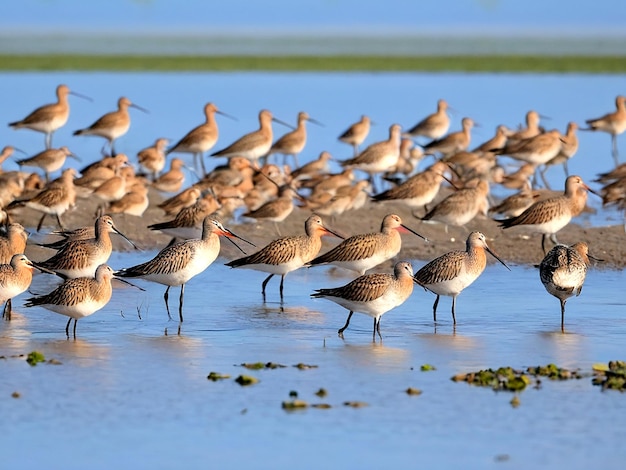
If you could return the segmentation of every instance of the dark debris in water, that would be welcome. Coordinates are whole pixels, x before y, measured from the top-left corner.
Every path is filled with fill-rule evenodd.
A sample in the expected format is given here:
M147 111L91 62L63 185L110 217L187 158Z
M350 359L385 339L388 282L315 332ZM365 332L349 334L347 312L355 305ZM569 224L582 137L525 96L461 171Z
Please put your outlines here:
M231 376L227 374L220 374L222 373L211 371L207 377L207 379L215 382L216 381L220 380L229 379Z
M424 364L422 365L421 365L420 369L422 372L429 371L435 371L436 369L436 367L430 364Z
M531 377L522 371L514 369L510 367L502 367L498 369L489 369L463 374L458 374L452 377L452 381L464 381L472 385L485 387L489 387L497 391L509 391L516 392L524 390L526 386L532 383Z
M241 366L251 370L273 369L282 368L286 368L287 366L281 364L270 362L257 362L253 363L242 363Z
M259 382L259 379L256 378L252 376L244 375L239 375L235 380L235 382L242 386L247 386L255 384Z
M585 376L578 370L570 370L556 366L555 364L549 364L545 366L528 367L525 371L514 369L511 367L501 367L497 369L489 369L463 374L458 374L452 377L452 381L464 381L473 385L487 387L497 391L505 391L518 392L522 391L529 385L535 381L537 389L540 382L539 377L546 377L552 380L562 380L579 379Z
M608 389L615 390L622 392L626 391L626 361L611 361L607 364L595 364L593 367L594 376L592 380L592 385L601 386L603 391Z
M405 390L405 391L407 395L412 396L422 395L422 390L416 388L410 387Z

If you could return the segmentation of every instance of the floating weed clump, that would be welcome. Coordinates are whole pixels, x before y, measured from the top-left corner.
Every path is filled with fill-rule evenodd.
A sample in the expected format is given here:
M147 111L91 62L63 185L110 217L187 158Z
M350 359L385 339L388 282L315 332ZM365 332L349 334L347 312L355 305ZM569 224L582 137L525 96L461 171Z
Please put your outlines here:
M322 398L326 397L328 393L326 389L322 388L320 388L316 393L315 391L315 395L321 398Z
M298 399L294 399L294 400L287 401L283 401L282 404L282 408L287 411L292 411L305 409L309 406L307 402L303 400Z
M44 354L38 351L31 351L27 356L26 360L28 364L32 366L36 366L38 363L45 362L45 358Z
M244 375L239 375L235 380L235 382L242 386L247 386L255 384L259 382L259 379L256 378L252 376Z
M411 387L410 387L405 390L406 394L410 396L415 396L423 394L421 393L423 392L419 389Z
M271 362L263 363L265 362L257 362L253 363L242 363L241 366L251 370L274 369L287 367L287 366Z
M436 367L430 364L424 364L422 365L421 365L420 369L422 372L429 371L435 371L436 369Z
M360 408L369 406L368 403L359 401L347 401L342 404L345 406L346 406L354 408Z
M607 364L594 364L593 366L594 378L591 380L593 385L601 386L603 391L604 390L610 389L622 392L626 391L626 361L611 361Z
M229 379L231 376L227 374L220 374L222 373L211 371L207 377L207 379L215 382L216 381L220 380Z
M297 368L300 370L305 370L309 369L318 368L318 366L316 365L312 365L301 363L297 363L299 364L295 364L293 367Z
M579 379L583 378L583 374L578 370L570 370L556 366L556 365L552 363L545 366L528 367L526 372L533 376L537 376L546 377L552 380L562 380Z
M507 391L518 392L523 390L532 382L531 378L522 371L514 369L510 367L502 367L495 370L489 369L463 374L458 374L452 377L452 381L464 381L472 385L485 387L489 387L497 391Z

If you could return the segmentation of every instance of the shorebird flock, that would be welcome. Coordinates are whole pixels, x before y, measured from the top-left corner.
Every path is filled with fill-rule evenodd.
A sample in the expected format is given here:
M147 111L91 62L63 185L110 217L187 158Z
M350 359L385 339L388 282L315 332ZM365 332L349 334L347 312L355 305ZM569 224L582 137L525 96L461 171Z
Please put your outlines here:
M560 245L555 235L586 208L589 191L601 197L604 205L615 205L626 211L626 164L619 164L617 136L626 131L626 97L617 96L615 111L579 124L571 121L564 132L543 129L539 112L528 110L525 126L513 128L500 124L492 138L472 147L473 120L468 116L461 119L461 130L451 132L448 102L439 98L435 111L405 130L399 123L390 123L388 140L366 143L373 120L364 115L354 124L336 130L337 140L351 147L350 155L340 160L321 148L317 159L300 165L297 159L307 145L306 123L324 125L302 110L294 127L265 109L258 112L259 127L232 142L220 142L216 114L231 118L213 103L202 104L205 120L174 143L159 135L133 156L115 152L115 143L131 129L131 108L148 112L122 95L115 111L106 113L86 127L76 126L75 136L96 136L105 140L102 159L82 168L69 167L67 158L78 159L68 142L54 149L53 134L70 120L70 94L89 99L63 84L56 87L57 102L41 106L8 126L44 133L44 148L34 155L15 160L20 171L1 171L1 164L18 150L7 144L0 154L0 208L5 229L0 235L0 298L5 304L2 317L10 321L14 298L29 290L35 270L64 279L53 292L28 298L23 307L42 307L69 317L65 333L69 337L72 318L75 337L77 320L104 308L112 296L112 279L136 278L165 285L165 310L171 319L168 298L171 286L180 286L179 321L183 322L184 287L188 281L204 272L220 255L220 235L234 244L244 256L226 262L228 267L252 269L269 274L260 285L264 303L269 279L280 274L280 300L283 304L285 275L300 268L330 265L355 273L356 278L344 286L315 289L310 297L331 300L349 311L345 325L337 331L343 336L355 311L374 318L373 340L380 336L381 315L407 301L416 285L435 294L433 322L441 295L452 297L452 322L456 326L456 298L484 272L489 254L509 270L481 232L466 229L475 218L492 219L501 229L541 234L542 259L538 276L548 293L559 299L563 332L566 299L580 294L592 256L584 239L571 246ZM148 261L114 270L107 264L112 251L111 232L136 245L115 226L116 213L136 217L136 224L172 236L172 241ZM425 223L438 223L464 232L466 250L443 253L414 272L411 262L402 259L402 231L425 239L414 226ZM578 150L578 130L609 133L615 170L598 175L599 192L594 191L579 175L569 175L567 163ZM391 205L378 232L345 235L332 228L334 222L352 212L367 219L371 205ZM47 216L52 216L59 230L47 231L54 241L39 244L56 253L38 261L27 258L28 224L34 214L41 215L35 230L41 231ZM224 226L248 219L258 224L272 224L277 238L260 248ZM66 227L62 217L69 211L81 211L82 200L98 205L96 213L82 210L86 222L81 227ZM562 191L549 189L544 171L552 165L563 165L565 176ZM282 234L284 220L293 214L302 218L305 234ZM152 202L163 212L161 220L146 220L142 217ZM320 255L324 234L340 239L335 247ZM496 185L514 193L497 202L491 194ZM392 273L370 272L389 260L396 261ZM292 129L274 138L273 122ZM403 219L392 208L406 210L414 223ZM186 170L197 178L192 184L187 181ZM336 164L340 171L332 173L330 164ZM207 172L207 159L216 164Z

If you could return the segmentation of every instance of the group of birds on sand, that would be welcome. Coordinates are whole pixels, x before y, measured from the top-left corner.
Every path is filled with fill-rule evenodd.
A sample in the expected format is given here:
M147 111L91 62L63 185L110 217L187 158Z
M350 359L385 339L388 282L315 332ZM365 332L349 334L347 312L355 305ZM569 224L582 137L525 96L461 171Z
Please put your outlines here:
M503 229L521 225L542 234L543 261L539 264L540 278L548 292L560 299L563 330L566 299L580 293L591 257L584 242L570 246L559 245L555 234L584 210L591 188L577 175L567 176L563 193L535 189L538 172L553 164L565 164L577 150L576 123L569 123L567 134L541 129L537 111L527 113L527 127L513 130L500 125L492 139L469 151L473 120L464 117L460 132L448 133L450 122L446 100L439 100L437 111L403 133L400 124L390 125L389 138L360 150L373 122L366 115L339 136L339 140L354 147L354 157L339 162L343 170L333 175L329 170L330 153L322 151L318 159L299 166L296 159L306 145L306 121L322 125L304 112L299 113L297 127L274 142L271 122L286 123L275 118L269 110L259 112L259 128L210 155L228 158L228 163L206 173L204 158L219 140L215 114L227 115L210 102L204 108L206 120L168 148L168 139L160 138L137 154L137 163L145 173L136 172L127 155L115 153L115 142L130 128L130 106L146 111L123 96L118 102L118 109L73 134L99 136L107 140L109 153L79 172L65 165L66 157L75 157L67 147L52 149L52 135L68 121L70 88L59 84L56 103L43 106L8 126L45 133L45 150L31 158L16 161L21 166L37 166L44 172L45 181L36 173L0 172L1 203L6 219L6 235L1 237L0 300L6 302L2 316L10 320L13 298L29 289L34 269L64 277L65 281L50 294L28 298L24 306L41 306L69 317L66 335L74 318L74 336L77 320L102 308L112 297L112 279L140 278L167 286L164 296L167 313L170 287L180 285L179 318L183 322L184 284L207 269L219 255L221 235L245 252L234 240L255 246L225 227L221 221L236 218L235 211L244 206L243 217L274 222L280 235L280 225L298 206L313 213L305 221L305 235L281 236L254 253L226 263L233 268L248 268L268 273L261 287L264 302L269 279L280 274L280 298L283 303L284 276L298 268L330 264L359 273L359 277L342 287L316 290L311 297L329 299L350 310L341 335L348 326L354 311L374 317L374 336L380 333L380 317L407 300L416 284L437 295L433 307L434 322L440 295L452 297L452 319L456 325L456 297L479 277L485 268L488 254L510 269L488 245L484 233L469 232L465 251L451 251L429 262L415 273L409 261L396 262L393 274L366 272L399 255L401 247L400 231L407 231L425 239L393 213L384 217L379 232L351 236L320 256L322 235L342 236L323 222L322 215L333 220L346 211L389 200L409 209L417 219L464 227L477 215L490 213L490 187L495 184L520 191L508 198L515 209L507 208L505 199L496 210L506 218L496 219ZM115 271L106 264L113 249L109 233L116 233L133 243L117 229L111 215L120 212L140 217L149 205L149 191L174 194L158 205L171 220L154 223L148 228L172 235L172 242L147 262ZM588 129L608 132L612 137L616 170L600 175L604 203L625 205L626 171L618 162L616 136L626 130L626 104L624 96L617 96L615 113L587 121ZM8 220L20 216L20 206L42 213L37 228L39 232L47 215L55 217L60 230L53 233L62 239L42 245L59 251L47 260L34 263L24 255L28 235L21 224ZM66 231L61 218L82 196L98 202L96 223ZM192 153L199 181L183 189L185 163L179 158L171 158L171 171L164 171L168 154ZM514 173L506 174L498 159L505 155L523 163ZM269 162L275 153L293 157L294 167ZM435 157L434 163L420 172L416 167L427 154ZM7 145L0 156L0 163L10 157L15 149ZM415 138L430 138L431 142L417 147ZM354 181L358 171L368 174L368 179ZM387 185L389 189L370 194L377 186ZM61 170L61 176L53 181L49 175ZM547 240L557 245L547 252Z

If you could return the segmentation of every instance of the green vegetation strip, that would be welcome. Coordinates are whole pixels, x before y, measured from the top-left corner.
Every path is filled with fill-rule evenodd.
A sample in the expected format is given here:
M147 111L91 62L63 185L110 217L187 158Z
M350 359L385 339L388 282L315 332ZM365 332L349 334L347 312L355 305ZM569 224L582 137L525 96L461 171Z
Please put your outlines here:
M504 72L529 73L626 73L626 58L622 56L412 56L365 56L361 55L343 56L141 56L123 55L119 56L105 55L8 55L0 55L0 71L62 71L66 70L81 71L268 71L371 72L393 71L398 72Z

